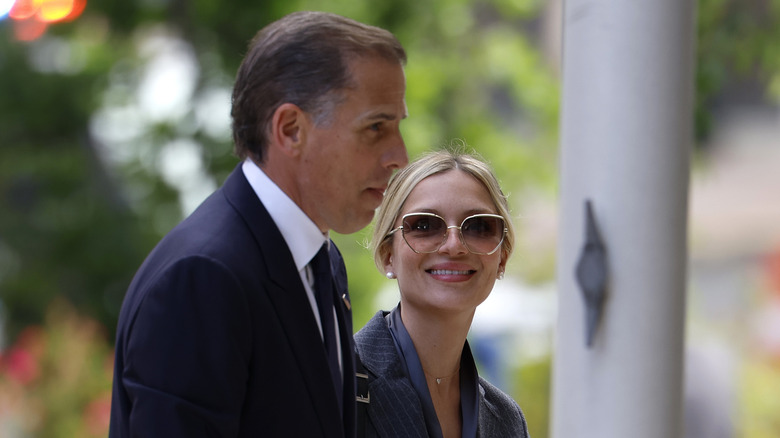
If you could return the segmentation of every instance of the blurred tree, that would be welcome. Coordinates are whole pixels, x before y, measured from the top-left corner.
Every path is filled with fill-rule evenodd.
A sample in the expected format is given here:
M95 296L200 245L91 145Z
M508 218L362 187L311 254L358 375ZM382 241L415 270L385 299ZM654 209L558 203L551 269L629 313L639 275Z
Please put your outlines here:
M697 38L696 103L695 131L697 140L701 143L712 132L713 110L719 98L733 86L751 82L758 95L750 97L775 106L780 102L780 20L780 2L773 0L699 0Z
M8 21L0 22L0 82L3 90L0 94L0 245L0 298L5 310L4 319L12 334L25 324L42 322L46 307L53 297L61 294L86 311L100 317L102 323L110 324L115 316L106 310L120 302L130 274L127 263L139 261L153 236L142 231L141 224L118 193L115 181L99 158L88 131L89 121L100 95L96 93L115 59L110 46L88 40L75 29L67 33L68 39L55 35L31 44L13 43Z

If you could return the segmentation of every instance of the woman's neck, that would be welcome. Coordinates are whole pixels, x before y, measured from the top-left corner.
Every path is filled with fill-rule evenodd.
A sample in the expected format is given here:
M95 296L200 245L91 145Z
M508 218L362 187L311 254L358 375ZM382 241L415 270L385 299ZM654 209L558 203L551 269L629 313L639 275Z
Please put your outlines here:
M460 400L460 363L464 345L474 313L466 314L454 314L432 313L401 303L401 316L404 325L412 340L424 372L429 392L444 438L460 437L462 433L462 422Z
M424 372L433 379L444 379L457 374L464 345L474 313L463 315L437 314L421 311L413 306L401 304L401 317L405 327L414 344Z

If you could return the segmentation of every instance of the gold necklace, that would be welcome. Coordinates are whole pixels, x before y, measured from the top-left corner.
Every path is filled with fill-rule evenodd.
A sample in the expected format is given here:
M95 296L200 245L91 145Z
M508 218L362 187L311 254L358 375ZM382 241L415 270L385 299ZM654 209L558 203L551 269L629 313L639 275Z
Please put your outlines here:
M436 381L437 385L440 385L442 381L443 380L451 378L457 374L459 373L460 366L454 372L447 376L437 377L434 376L429 373L423 368L425 375L429 377L434 379Z

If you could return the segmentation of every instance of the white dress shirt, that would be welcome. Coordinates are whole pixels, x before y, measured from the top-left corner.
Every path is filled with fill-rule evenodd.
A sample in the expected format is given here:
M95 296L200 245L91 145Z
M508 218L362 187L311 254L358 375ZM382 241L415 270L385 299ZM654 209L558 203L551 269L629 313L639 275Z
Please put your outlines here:
M309 264L324 243L329 243L329 235L322 233L313 221L251 160L247 158L242 165L242 170L250 185L259 198L280 231L292 255L306 292L314 316L323 337L322 325L313 288L313 276ZM338 358L341 367L341 348L338 321L333 308Z

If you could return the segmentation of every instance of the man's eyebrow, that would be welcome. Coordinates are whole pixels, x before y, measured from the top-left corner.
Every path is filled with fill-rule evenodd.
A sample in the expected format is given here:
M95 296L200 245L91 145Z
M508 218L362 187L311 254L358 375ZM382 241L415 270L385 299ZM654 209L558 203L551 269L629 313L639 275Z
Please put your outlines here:
M368 111L362 116L363 120L371 121L376 120L380 120L393 121L399 119L398 114L391 112L381 112L372 113ZM402 120L408 117L408 111L405 107L404 110L400 117L401 121Z
M378 113L374 114L371 114L366 117L366 120L385 120L392 121L397 119L396 115L395 114L385 113ZM402 117L402 119L406 117L405 113Z

